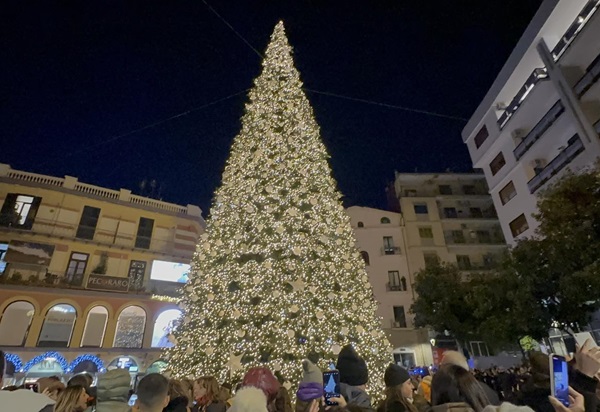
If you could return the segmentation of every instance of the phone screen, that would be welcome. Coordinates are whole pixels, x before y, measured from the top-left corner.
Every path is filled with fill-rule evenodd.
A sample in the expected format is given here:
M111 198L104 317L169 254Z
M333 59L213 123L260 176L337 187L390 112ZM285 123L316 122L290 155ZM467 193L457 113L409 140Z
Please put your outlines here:
M130 398L129 397L128 405L130 406L134 406L138 396L136 395L138 394L132 394Z
M339 371L335 370L330 370L323 373L324 397L327 405L337 405L337 402L332 402L328 399L342 396L340 395L340 378Z
M552 354L550 359L551 365L552 391L552 395L567 407L569 406L569 399L568 395L569 391L569 387L568 368L567 363L564 357Z
M25 383L24 388L31 391L36 392L38 392L38 384L34 382L32 383Z

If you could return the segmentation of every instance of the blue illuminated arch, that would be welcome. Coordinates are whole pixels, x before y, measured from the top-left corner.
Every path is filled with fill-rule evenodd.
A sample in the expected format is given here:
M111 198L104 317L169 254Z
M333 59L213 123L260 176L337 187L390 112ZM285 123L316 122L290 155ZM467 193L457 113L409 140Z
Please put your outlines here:
M72 372L78 364L85 361L89 361L93 362L96 366L99 372L105 372L105 367L102 359L94 355L84 354L86 355L81 355L74 359L70 364L66 372Z
M26 363L23 369L24 372L28 372L30 368L48 358L54 358L59 364L63 370L63 371L67 371L68 367L68 363L66 359L59 353L55 351L49 351L35 357Z
M13 364L15 371L16 372L20 372L23 368L23 364L21 359L18 355L10 353L5 353L5 360Z

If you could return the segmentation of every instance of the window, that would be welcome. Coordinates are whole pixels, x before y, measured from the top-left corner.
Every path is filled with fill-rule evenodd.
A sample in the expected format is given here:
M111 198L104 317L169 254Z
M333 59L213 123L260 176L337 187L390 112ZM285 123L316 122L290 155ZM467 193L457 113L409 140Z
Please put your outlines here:
M66 276L68 283L75 285L82 285L85 272L89 258L88 254L76 252L72 252L67 268L66 272Z
M452 195L452 190L451 186L447 185L439 185L438 188L440 194L443 195Z
M76 235L77 238L93 240L100 213L100 209L95 207L85 206L80 220Z
M8 248L8 244L6 243L0 243L0 274L1 276L4 272L6 268L7 263L4 259L5 256Z
M463 193L466 195L473 195L477 194L475 186L471 185L464 185L463 188Z
M157 348L169 348L175 346L171 338L172 333L177 327L179 323L179 319L183 313L178 309L169 309L162 312L157 318L154 324L154 326L151 347Z
M383 248L384 254L389 255L393 255L394 253L395 255L398 250L394 245L393 237L389 236L384 236L383 239Z
M388 280L390 287L399 287L400 285L400 276L399 271L388 271Z
M37 197L28 195L21 194L9 193L6 197L0 213L0 226L12 227L29 230L31 229L41 201L41 197Z
M94 306L88 313L82 338L81 347L96 347L98 348L102 346L104 336L108 317L108 310L102 306Z
M501 201L503 205L504 205L510 201L510 200L516 196L516 190L514 185L512 181L505 186L500 190L499 195Z
M405 306L395 306L393 307L394 319L394 327L399 328L405 328L407 327L406 318L404 307Z
M485 141L488 138L489 134L486 126L484 125L475 136L474 140L476 147L477 148L481 147L481 146Z
M457 218L458 216L458 214L456 208L453 207L443 208L445 218Z
M457 255L457 264L459 269L463 270L467 270L471 268L471 264L470 257L467 255Z
M381 224L390 224L391 222L389 218L387 217L382 217L380 221Z
M451 232L453 244L454 243L462 244L467 242L466 241L464 233L462 230L454 230Z
M485 342L479 341L472 341L471 343L470 341L471 351L472 355L475 357L490 356L490 354L487 346Z
M509 226L511 230L513 237L515 237L519 235L529 229L528 223L526 218L524 214L522 214L516 218L512 221L510 222Z
M496 175L499 170L506 164L505 159L502 152L500 152L492 161L489 166L491 171L492 175Z
M119 314L113 346L117 348L141 348L142 346L146 320L146 312L140 306L128 306Z
M370 264L370 260L368 252L364 251L361 251L360 253L364 261L366 266L369 266Z
M40 347L60 347L65 348L69 346L77 314L75 309L73 306L66 304L58 304L51 308L46 315L39 338L37 346Z
M140 220L137 233L135 245L136 248L146 249L150 249L151 240L152 236L154 220L142 217L141 216Z
M414 204L414 210L415 214L419 215L420 214L428 214L428 208L426 204Z
M431 227L420 227L419 230L419 234L422 239L424 238L431 239L433 238L433 232Z
M492 243L491 240L491 235L489 231L483 230L477 230L476 234L478 242L481 243L488 244Z
M439 265L439 258L436 252L426 252L422 255L424 256L425 267L427 268L431 268L436 266Z
M358 228L362 228L364 227L364 223L361 221L359 221L357 225Z
M472 207L471 209L470 207L470 216L473 218L483 218L483 213L481 209L481 208L476 207Z
M35 308L30 302L24 301L18 301L12 303L6 307L0 321L0 346L24 346L32 319L35 313Z

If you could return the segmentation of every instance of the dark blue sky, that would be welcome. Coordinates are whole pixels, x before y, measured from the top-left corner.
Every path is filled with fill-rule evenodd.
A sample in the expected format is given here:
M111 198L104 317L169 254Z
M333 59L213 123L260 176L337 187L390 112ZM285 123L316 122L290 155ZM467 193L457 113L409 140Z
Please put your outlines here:
M78 176L82 181L113 188L128 188L136 192L143 179L156 179L162 186L162 199L183 204L199 204L207 213L232 141L239 130L246 94L237 96L121 138L116 137L249 88L260 69L260 58L209 9L203 0L75 0L28 2L4 0L0 17L0 161L16 168L45 174ZM275 23L283 18L305 86L315 90L466 118L471 116L542 0L432 0L428 1L384 0L263 0L243 1L205 0L254 47L263 53ZM330 165L348 204L385 207L384 185L393 179L394 170L411 172L466 171L472 166L459 134L465 122L357 102L308 92L332 159Z

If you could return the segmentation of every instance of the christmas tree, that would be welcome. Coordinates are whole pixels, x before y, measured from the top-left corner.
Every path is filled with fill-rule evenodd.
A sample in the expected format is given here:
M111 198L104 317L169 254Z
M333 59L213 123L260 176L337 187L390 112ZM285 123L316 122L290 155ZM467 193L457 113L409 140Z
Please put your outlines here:
M176 376L214 375L222 381L239 379L252 366L267 366L295 386L301 378L301 360L311 353L320 355L323 364L335 359L341 347L351 342L367 363L371 374L371 386L380 389L384 369L391 360L389 343L381 327L363 259L356 248L354 235L328 164L328 154L322 142L312 109L302 89L302 83L293 63L292 52L281 21L275 28L263 62L263 69L250 93L240 132L234 141L221 185L216 191L206 232L201 238L194 260L189 283L184 287L180 306L184 312L183 319L175 334L176 346L167 350L172 374Z

